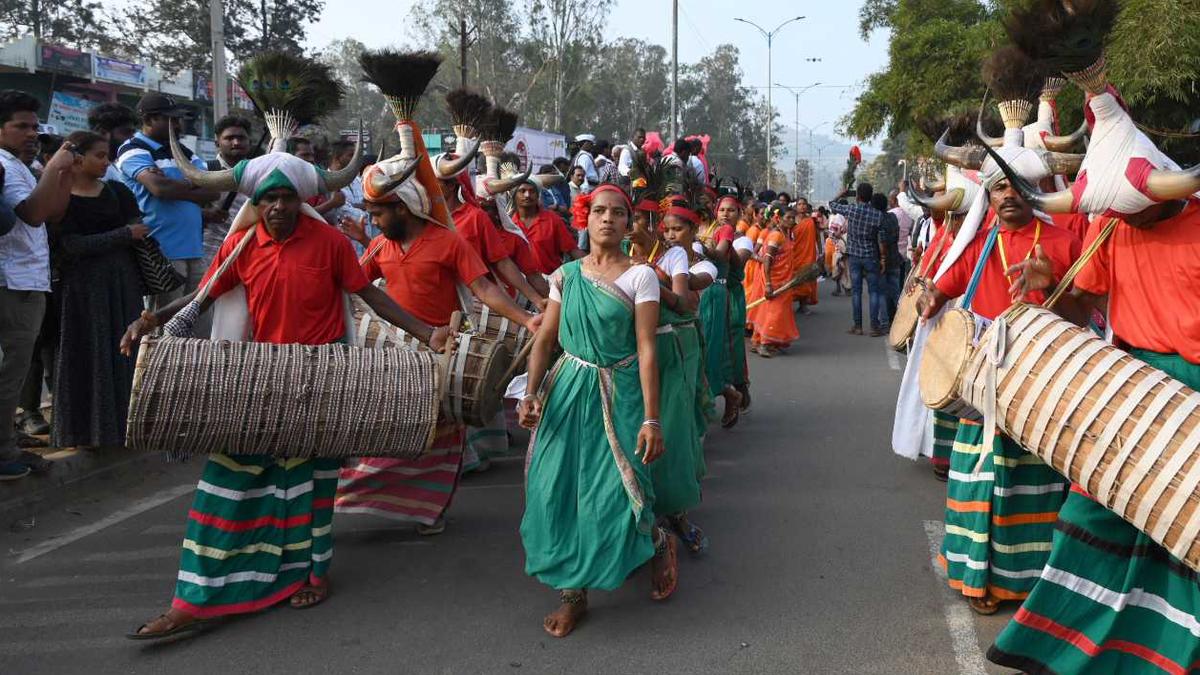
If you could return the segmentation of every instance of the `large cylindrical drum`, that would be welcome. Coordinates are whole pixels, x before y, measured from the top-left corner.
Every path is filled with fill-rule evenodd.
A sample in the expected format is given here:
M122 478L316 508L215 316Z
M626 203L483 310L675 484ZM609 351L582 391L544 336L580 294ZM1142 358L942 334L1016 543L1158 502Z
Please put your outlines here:
M297 457L337 457L378 456L412 458L425 453L431 444L438 419L439 398L437 354L396 349L366 349L343 344L311 345L218 341L175 337L143 338L136 365L127 426L127 446L142 451L163 451L174 457L219 453Z
M963 396L963 375L975 352L975 340L977 328L976 316L970 311L958 308L953 308L944 312L930 331L921 360L918 381L923 402L932 409L963 418L978 419L978 413Z
M997 427L1190 566L1200 572L1200 394L1160 371L1041 307L1016 305L985 331L964 375L964 397L981 410L994 398Z

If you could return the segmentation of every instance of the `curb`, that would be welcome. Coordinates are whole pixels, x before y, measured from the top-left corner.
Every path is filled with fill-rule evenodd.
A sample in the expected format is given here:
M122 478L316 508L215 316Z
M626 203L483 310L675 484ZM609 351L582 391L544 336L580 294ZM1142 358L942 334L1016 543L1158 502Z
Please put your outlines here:
M154 453L142 453L120 448L97 450L67 449L34 449L33 451L54 462L54 466L48 474L41 476L31 475L18 480L0 483L0 517L49 507L77 496L83 485L95 482L107 483L135 473L140 476L144 474L144 470L150 463L163 463L161 456Z

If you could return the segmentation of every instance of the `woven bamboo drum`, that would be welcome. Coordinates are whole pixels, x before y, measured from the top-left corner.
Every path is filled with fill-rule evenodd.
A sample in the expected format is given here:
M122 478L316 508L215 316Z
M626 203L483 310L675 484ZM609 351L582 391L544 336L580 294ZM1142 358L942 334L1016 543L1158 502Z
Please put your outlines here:
M921 295L923 288L921 283L913 277L916 268L905 283L903 292L898 301L896 310L887 339L890 348L899 352L906 351L909 343L915 332L918 322L917 300Z
M164 451L173 458L218 453L295 457L335 457L378 456L412 458L425 453L432 442L439 412L438 355L397 349L375 350L340 344L310 345L217 341L175 337L143 338L137 359L127 425L127 447L145 451Z
M470 333L459 333L453 349L443 358L444 380L447 384L446 395L442 398L441 409L446 417L469 426L484 427L501 411L503 392L508 383L502 380L512 360L512 354L503 342L492 340Z
M945 312L930 331L921 360L918 380L922 399L928 407L952 415L974 419L980 417L976 411L962 396L963 376L975 351L976 319L970 311L954 308Z
M1200 394L1155 368L1104 342L1090 331L1077 327L1042 308L1017 304L986 330L965 374L964 396L977 407L985 406L990 353L996 364L996 421L1001 430L1164 547L1196 571L1200 567ZM995 350L996 340L1003 340L1000 351Z
M489 339L503 342L511 354L517 354L531 337L524 325L515 323L507 318L492 311L484 304L476 300L473 305L469 318L472 330L475 333Z

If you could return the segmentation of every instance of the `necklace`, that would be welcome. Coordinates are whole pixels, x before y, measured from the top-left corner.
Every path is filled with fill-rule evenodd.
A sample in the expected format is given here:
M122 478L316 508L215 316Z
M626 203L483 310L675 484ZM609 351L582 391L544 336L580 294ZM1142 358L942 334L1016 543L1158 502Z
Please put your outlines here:
M1004 243L1003 230L997 237L997 246L1003 267L1003 272L1006 277L1010 277L1008 271L1010 268L1007 257ZM1034 240L1027 254L1021 261L1029 260L1032 256L1040 240L1040 236L1042 231L1042 225L1041 221L1035 219L1036 225Z

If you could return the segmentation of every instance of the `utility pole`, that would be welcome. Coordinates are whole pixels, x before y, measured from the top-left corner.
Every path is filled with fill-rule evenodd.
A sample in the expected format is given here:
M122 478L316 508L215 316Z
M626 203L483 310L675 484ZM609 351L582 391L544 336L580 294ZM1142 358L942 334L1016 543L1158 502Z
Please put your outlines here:
M223 0L209 0L212 61L212 74L214 127L217 121L228 113L228 103L226 77L225 44L223 25Z
M790 23L804 19L804 16L798 16L784 21L771 31L767 31L754 22L741 18L735 17L734 20L753 26L766 38L768 50L768 74L766 128L766 158L767 162L766 175L767 189L770 190L772 186L773 160L772 161L773 123L772 90L772 49L773 37L783 28Z
M460 83L460 87L466 87L467 81L467 52L468 44L466 23L465 18L460 18L459 23L459 45L460 67L461 72Z
M672 29L672 68L671 91L671 104L670 139L672 143L678 137L678 111L677 96L678 74L678 0L673 0Z

